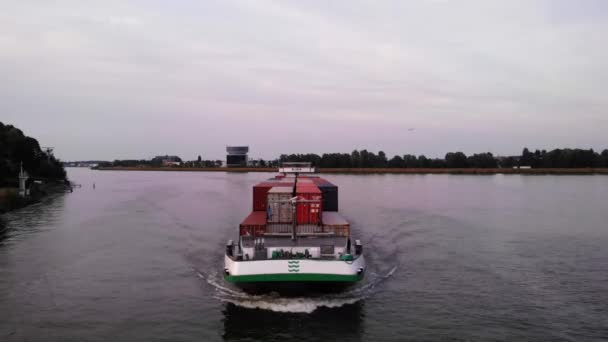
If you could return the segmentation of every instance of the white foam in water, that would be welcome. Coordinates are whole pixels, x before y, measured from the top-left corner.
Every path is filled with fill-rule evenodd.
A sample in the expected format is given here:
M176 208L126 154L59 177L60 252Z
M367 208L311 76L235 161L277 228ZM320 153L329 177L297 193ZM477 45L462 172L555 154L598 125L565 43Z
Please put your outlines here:
M342 306L348 304L353 304L362 299L362 297L344 298L331 298L321 297L317 298L297 297L292 298L284 297L276 297L252 296L248 299L240 299L220 296L216 296L217 299L243 307L253 309L259 309L268 310L276 312L305 313L311 313L321 307L333 308Z
M393 267L386 275L374 275L373 279L368 283L364 285L342 293L324 295L316 297L282 297L275 293L260 295L251 295L239 290L234 289L224 286L217 281L217 274L205 276L202 272L197 271L197 275L202 279L206 279L207 283L214 287L216 291L215 298L244 308L269 310L276 312L305 313L311 313L320 307L334 308L349 304L353 304L373 294L374 287L391 276L396 271L397 267Z

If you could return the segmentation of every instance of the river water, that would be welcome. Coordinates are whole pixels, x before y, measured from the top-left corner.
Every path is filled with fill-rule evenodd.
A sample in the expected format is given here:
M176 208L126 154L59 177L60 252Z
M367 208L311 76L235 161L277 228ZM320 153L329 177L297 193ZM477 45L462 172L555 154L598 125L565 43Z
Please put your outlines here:
M343 293L285 298L273 295L249 296L226 285L220 277L224 242L237 234L237 225L251 210L251 185L272 175L259 173L121 172L68 169L69 178L83 186L70 193L54 196L40 203L2 216L5 227L0 243L0 341L342 341L465 340L533 340L608 341L608 176L562 176L372 175L329 175L325 176L340 187L340 210L352 223L354 234L364 242L369 266L365 282Z

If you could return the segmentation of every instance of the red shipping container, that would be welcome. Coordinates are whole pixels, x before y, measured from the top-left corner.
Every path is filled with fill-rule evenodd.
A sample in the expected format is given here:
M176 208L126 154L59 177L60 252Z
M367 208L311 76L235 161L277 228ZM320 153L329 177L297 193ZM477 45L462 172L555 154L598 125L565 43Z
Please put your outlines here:
M266 212L254 211L240 224L239 228L239 232L240 236L259 236L263 235L266 231L266 222L267 224Z
M263 182L258 184L253 187L253 211L267 211L267 194L270 189L275 186L293 186L293 183L285 182Z
M297 196L305 200L314 200L319 202L303 203L298 203L296 210L297 224L321 224L322 206L322 193L315 184L309 183L311 184L298 184L296 190Z
M268 191L272 188L272 185L268 183L259 183L253 187L253 211L261 211L265 212L267 203L267 195Z
M299 176L298 178L297 176L298 184L311 184L315 178L310 178ZM294 182L296 178L297 177L291 176L287 176L282 179L283 181L287 181Z

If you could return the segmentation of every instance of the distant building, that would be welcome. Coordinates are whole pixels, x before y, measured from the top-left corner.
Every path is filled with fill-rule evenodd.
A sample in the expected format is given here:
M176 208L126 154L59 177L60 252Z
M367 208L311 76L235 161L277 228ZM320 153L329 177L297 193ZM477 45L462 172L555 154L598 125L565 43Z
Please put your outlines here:
M177 166L181 165L182 161L181 157L175 156L166 155L164 156L156 156L156 157L152 159L152 163L164 166L171 166L175 165Z
M263 165L264 161L261 159L248 159L247 166L252 167L259 167Z
M64 167L85 167L92 168L96 167L101 163L103 163L103 161L73 161L69 162L63 162Z
M247 146L227 146L226 149L227 153L226 162L226 166L229 167L247 166L248 161L248 157L249 147Z

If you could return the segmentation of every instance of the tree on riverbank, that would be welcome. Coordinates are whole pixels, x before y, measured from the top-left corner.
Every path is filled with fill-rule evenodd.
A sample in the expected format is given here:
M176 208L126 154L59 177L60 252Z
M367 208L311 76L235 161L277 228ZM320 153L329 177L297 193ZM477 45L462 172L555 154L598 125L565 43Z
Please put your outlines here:
M548 152L545 150L537 150L534 152L530 152L527 148L523 150L521 160L521 165L528 165L534 168L580 168L603 167L608 167L608 149L603 150L602 153L598 153L591 149L587 150L579 149L555 149Z
M325 153L321 155L311 153L303 154L282 154L278 162L311 162L315 167L326 168L470 168L478 169L523 167L542 168L603 168L608 167L608 148L599 153L592 150L576 149L555 149L551 151L539 150L532 152L525 147L520 156L497 157L490 153L478 153L467 156L464 152L448 152L444 158L428 158L423 155L418 156L410 154L396 155L389 160L384 152L380 151L376 154L367 150L355 150L351 153ZM117 160L116 161L100 163L99 167L158 167L151 160ZM187 161L179 165L170 166L175 168L218 167L222 165L222 160L204 160L199 156L197 160ZM277 160L256 160L248 167L277 167Z
M11 125L6 125L0 122L0 186L18 186L18 174L22 163L24 168L31 177L45 179L62 180L66 180L66 173L61 162L52 155L41 150L40 146L37 140L31 137L24 135L22 131Z
M497 157L490 153L479 153L468 156L462 152L449 152L442 158L429 159L423 155L417 157L411 154L397 155L388 160L384 152L380 151L377 155L366 150L355 150L351 153L327 153L320 156L316 154L284 154L280 156L280 162L309 162L318 167L325 168L457 168L509 168L521 166L528 166L534 168L588 168L593 167L597 168L608 167L608 148L600 153L594 152L592 148L588 150L580 149L555 149L551 151L539 150L532 152L525 148L520 156Z

